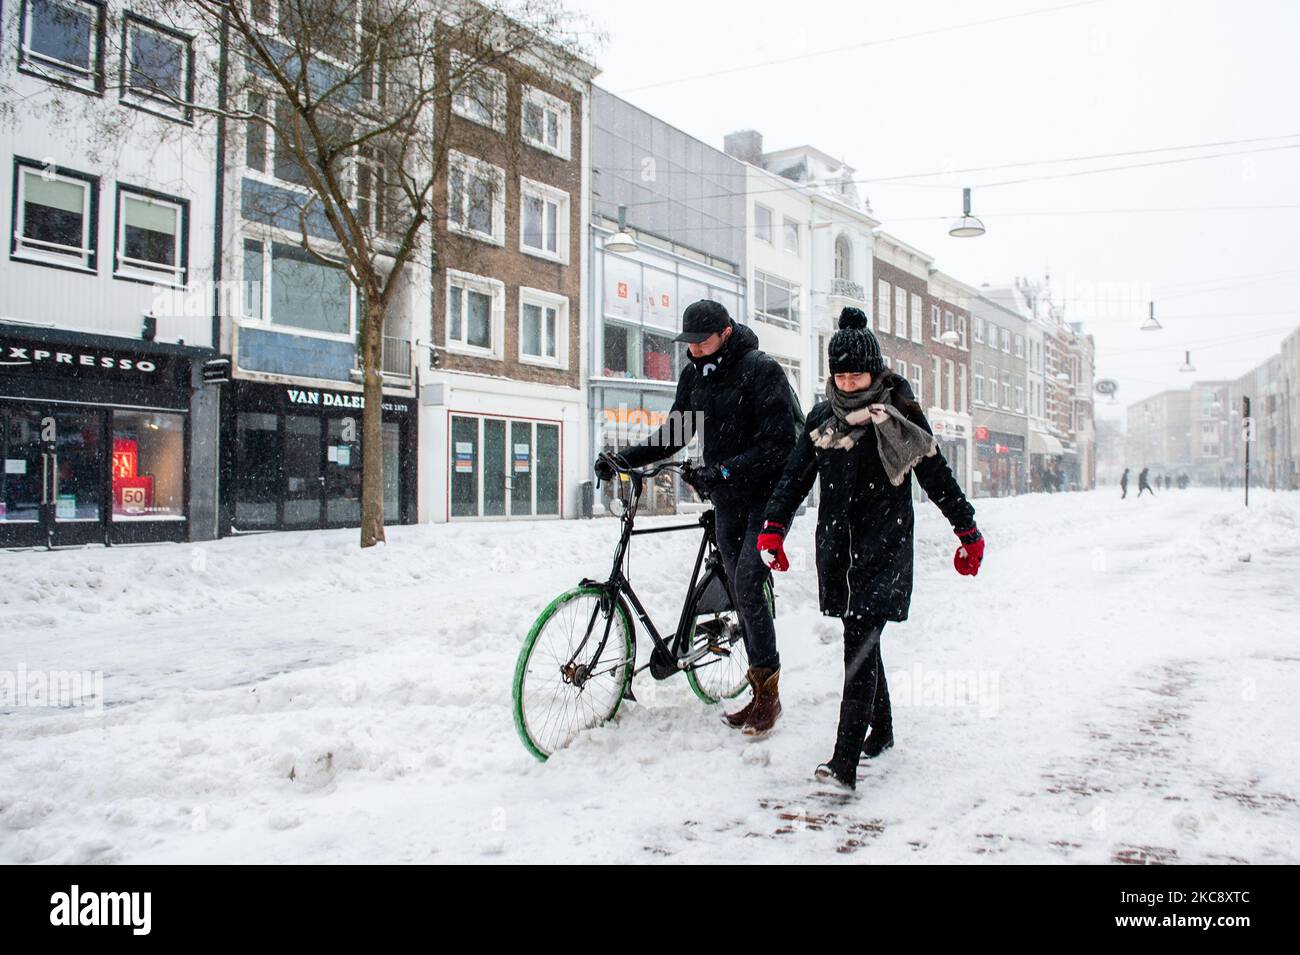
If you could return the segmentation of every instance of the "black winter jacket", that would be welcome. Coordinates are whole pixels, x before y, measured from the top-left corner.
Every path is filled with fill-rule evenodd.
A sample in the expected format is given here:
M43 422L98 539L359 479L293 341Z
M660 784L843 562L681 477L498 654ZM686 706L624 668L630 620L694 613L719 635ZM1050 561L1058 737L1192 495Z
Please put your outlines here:
M897 488L890 484L880 459L872 428L850 450L818 449L808 435L834 414L828 401L822 400L808 413L805 431L790 456L766 510L765 519L789 528L795 511L820 474L816 553L821 613L830 616L876 616L899 622L907 618L913 583L913 513L910 478ZM959 487L941 451L924 459L913 469L920 484L956 531L974 525L974 510ZM905 379L894 375L894 405L925 431L932 431Z
M717 354L717 368L705 376L691 363L681 373L669 420L643 442L620 452L630 466L637 467L671 456L689 443L696 420L702 430L702 457L705 464L726 466L730 477L710 495L716 507L763 507L773 489L798 435L792 392L780 364L758 349L758 336L747 326L735 325L729 340Z

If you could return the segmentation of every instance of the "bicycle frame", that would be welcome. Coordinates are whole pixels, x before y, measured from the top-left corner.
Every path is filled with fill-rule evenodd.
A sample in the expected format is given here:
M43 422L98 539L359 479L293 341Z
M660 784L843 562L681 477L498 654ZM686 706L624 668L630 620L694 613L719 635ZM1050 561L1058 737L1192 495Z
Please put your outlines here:
M645 628L654 646L650 661L637 672L648 666L656 679L665 679L677 672L692 668L696 661L690 658L687 639L698 604L714 579L721 579L732 608L738 607L733 585L717 548L715 515L713 510L702 512L696 522L663 527L635 529L635 517L644 479L680 466L673 463L642 470L628 469L631 493L621 520L621 531L609 577L603 581L586 578L581 584L599 588L606 597L593 611L583 638L563 669L566 680L583 678L597 667L610 634L614 605L625 597ZM631 536L693 530L702 526L703 530L686 595L671 645L665 641L632 586L624 569ZM591 637L597 613L605 613L605 625L598 646L590 658L594 662L580 669L574 663ZM737 617L744 634L745 622L737 611ZM700 575L701 567L707 568L702 580ZM661 654L657 662L655 653Z

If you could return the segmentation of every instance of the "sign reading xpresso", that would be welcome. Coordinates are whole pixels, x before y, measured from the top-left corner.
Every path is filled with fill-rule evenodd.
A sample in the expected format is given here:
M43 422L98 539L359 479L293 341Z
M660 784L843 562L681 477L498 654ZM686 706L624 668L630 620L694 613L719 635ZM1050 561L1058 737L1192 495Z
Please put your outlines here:
M63 349L52 346L39 347L15 345L4 345L0 365L4 367L27 366L43 366L50 363L56 366L132 371L148 374L157 372L157 364L147 359L69 349Z
M53 341L14 335L4 328L0 333L0 380L15 379L41 380L59 388L69 387L68 397L82 397L75 389L81 384L172 389L182 388L188 383L189 365L188 358L147 347L132 347L130 340L112 341Z

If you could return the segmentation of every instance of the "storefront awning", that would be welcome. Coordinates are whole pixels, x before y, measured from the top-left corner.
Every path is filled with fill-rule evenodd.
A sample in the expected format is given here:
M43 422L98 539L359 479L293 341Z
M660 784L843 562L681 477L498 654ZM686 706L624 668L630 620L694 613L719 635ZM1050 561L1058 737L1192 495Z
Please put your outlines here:
M1064 449L1060 441L1053 435L1043 432L1030 432L1030 454L1041 454L1058 456L1064 453Z

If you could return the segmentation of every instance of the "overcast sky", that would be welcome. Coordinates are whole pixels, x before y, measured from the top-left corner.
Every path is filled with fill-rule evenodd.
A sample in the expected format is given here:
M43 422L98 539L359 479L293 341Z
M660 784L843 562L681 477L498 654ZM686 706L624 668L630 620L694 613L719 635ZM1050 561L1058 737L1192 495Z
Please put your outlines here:
M760 130L767 151L808 143L845 160L859 180L1242 140L1262 141L1116 157L860 184L883 228L935 256L937 266L974 285L1047 272L1070 320L1082 320L1098 341L1098 376L1119 380L1118 402L1098 401L1099 415L1115 414L1138 398L1197 379L1235 378L1275 352L1286 332L1300 324L1300 117L1298 113L1300 4L1283 0L1092 0L999 0L892 3L569 0L609 35L597 54L598 84L718 148L725 133L745 127ZM989 227L985 237L958 240L945 234L964 185L974 186L974 210ZM1163 332L1139 332L1148 298L1154 298ZM1139 163L1163 164L1061 179L1061 174ZM1191 349L1196 375L1179 374L1184 349ZM1235 155L1171 164L1167 160L1224 153ZM1045 175L1056 178L1011 185L991 184Z

